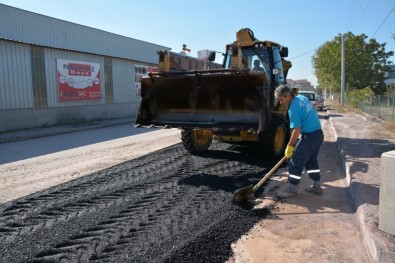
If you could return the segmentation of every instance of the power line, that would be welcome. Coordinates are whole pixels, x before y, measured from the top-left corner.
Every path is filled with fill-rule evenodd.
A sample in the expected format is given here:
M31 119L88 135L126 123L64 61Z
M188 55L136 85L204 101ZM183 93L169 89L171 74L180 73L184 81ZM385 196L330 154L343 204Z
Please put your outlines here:
M360 13L361 7L362 6L364 1L362 1L362 2L358 4L356 2L355 12L352 14L355 14L351 17L350 26L350 30L352 29L355 24L355 20L356 22Z
M348 11L348 13L345 24L345 29L344 31L348 30L349 21L351 21L351 12L353 9L354 4L354 0L353 0Z
M290 60L303 56L316 50L316 48L314 49L299 55L292 58L290 58Z
M356 28L362 19L365 15L367 9L370 4L370 0L358 0L353 0L348 11L348 13L345 24L343 32L350 31L354 28Z
M390 11L386 17L375 32L372 36L372 39L378 31L388 18L392 12L393 11L395 11L395 5Z
M357 22L356 20L355 28L357 28L362 19L363 17L364 19L365 14L367 9L370 4L370 0L368 0L365 6L365 7L362 12L358 20ZM350 29L351 31L351 28Z

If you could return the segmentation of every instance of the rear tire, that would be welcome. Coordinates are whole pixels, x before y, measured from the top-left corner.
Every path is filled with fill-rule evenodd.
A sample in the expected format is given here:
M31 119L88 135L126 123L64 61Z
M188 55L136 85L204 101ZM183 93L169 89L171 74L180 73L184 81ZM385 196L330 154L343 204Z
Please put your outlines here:
M211 146L212 140L212 136L208 137L209 136L199 136L194 129L182 129L181 134L181 139L184 146L187 151L192 154L197 154L201 153L205 151Z
M260 151L263 155L265 159L276 160L281 159L284 155L285 149L287 145L289 138L289 130L286 126L285 120L281 118L273 118L271 122L270 126L267 132L264 132L259 139L258 146Z

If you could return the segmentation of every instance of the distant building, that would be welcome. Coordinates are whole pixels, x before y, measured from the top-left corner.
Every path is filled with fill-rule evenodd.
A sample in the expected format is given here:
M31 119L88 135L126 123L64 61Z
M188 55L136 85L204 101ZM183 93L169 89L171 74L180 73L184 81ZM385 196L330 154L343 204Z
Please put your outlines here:
M198 59L198 58L193 57L183 53L182 52L178 53L170 51L170 55L171 59L173 59L176 65L177 66L170 69L177 70L200 70L204 69L204 65L206 64L207 69L215 69L222 68L222 65L215 63Z
M387 89L388 87L395 88L395 65L390 65L390 66L392 70L392 72L386 73L385 76L386 78L385 82Z
M294 88L298 88L299 90L310 91L315 91L314 86L307 80L306 79L298 80L287 79L287 84L291 89Z

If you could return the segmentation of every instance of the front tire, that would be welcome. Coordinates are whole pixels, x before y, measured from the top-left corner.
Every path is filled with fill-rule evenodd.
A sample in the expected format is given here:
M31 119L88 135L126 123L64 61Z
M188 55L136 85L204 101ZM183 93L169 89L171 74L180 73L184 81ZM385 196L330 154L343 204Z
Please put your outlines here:
M209 130L204 130L186 129L182 129L181 134L181 139L184 146L187 151L192 154L197 154L201 153L205 151L211 146L212 140L212 132Z
M286 126L285 120L281 118L273 118L270 125L269 129L259 138L258 146L265 159L276 160L281 159L284 155L285 149L287 145L289 138L289 130Z

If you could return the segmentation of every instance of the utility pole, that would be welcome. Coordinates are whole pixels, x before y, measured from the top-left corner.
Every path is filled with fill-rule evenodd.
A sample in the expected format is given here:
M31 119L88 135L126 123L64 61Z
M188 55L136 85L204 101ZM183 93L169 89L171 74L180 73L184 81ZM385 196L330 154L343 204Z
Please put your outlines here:
M341 34L341 99L340 101L342 106L344 106L344 101L345 95L344 97L345 87L345 60L344 43L344 34Z

